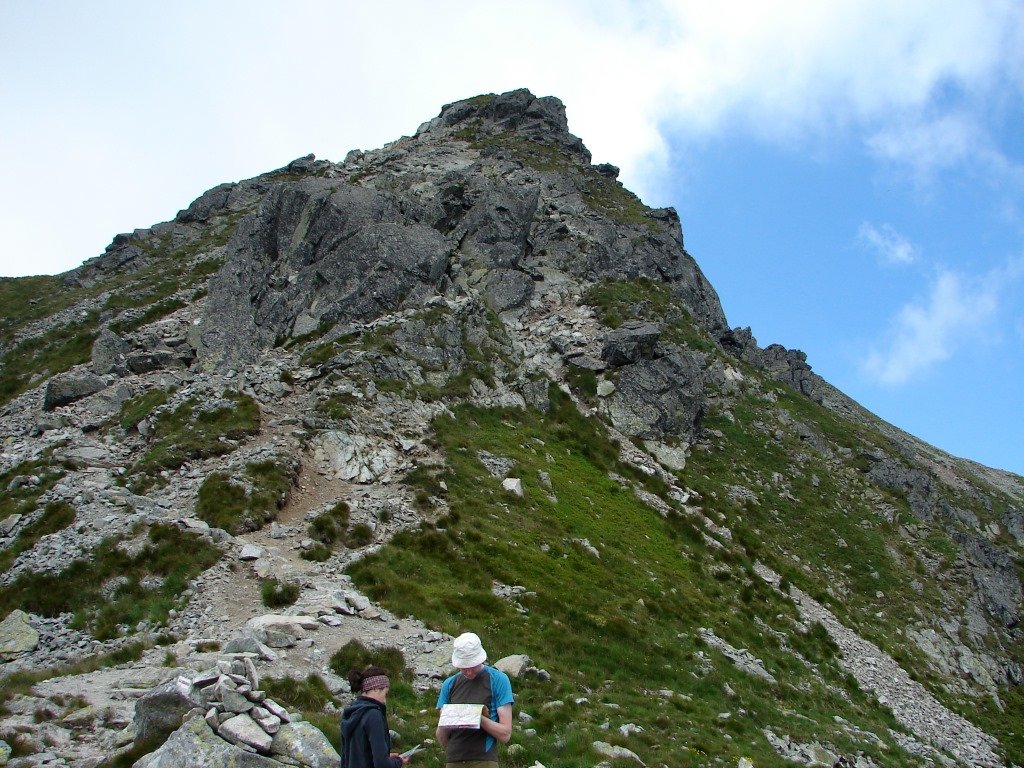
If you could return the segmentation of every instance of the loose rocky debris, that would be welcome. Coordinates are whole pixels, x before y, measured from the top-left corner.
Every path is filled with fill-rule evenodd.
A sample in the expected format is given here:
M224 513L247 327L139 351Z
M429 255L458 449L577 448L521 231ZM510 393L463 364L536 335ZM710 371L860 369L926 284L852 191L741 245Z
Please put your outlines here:
M697 636L710 647L719 651L739 669L747 673L765 680L773 685L777 682L776 678L765 669L762 661L754 657L745 649L736 649L723 640L717 637L709 628L700 628Z
M787 736L778 736L769 728L764 728L763 733L775 752L786 760L815 768L879 768L868 756L858 755L852 758L841 756L834 747L817 742L806 744L797 743Z
M136 743L156 741L167 734L160 732L169 725L175 726L174 731L161 747L138 764L140 768L176 765L207 765L212 755L227 755L216 760L245 762L244 753L268 756L270 761L251 763L272 768L276 765L298 765L313 768L334 768L340 759L328 740L314 727L301 721L301 717L289 712L259 689L259 682L252 655L239 653L234 660L218 662L217 666L192 677L181 676L143 696L135 707ZM183 716L187 722L179 728ZM226 744L217 744L216 737Z
M888 706L901 724L924 741L954 756L966 765L979 768L1000 768L1003 764L995 752L998 742L955 713L945 707L883 651L840 623L831 612L804 592L791 585L790 592L805 621L820 623L842 651L839 661L843 669L854 676L862 688L875 694L883 705ZM779 576L759 563L755 570L768 582L779 584Z

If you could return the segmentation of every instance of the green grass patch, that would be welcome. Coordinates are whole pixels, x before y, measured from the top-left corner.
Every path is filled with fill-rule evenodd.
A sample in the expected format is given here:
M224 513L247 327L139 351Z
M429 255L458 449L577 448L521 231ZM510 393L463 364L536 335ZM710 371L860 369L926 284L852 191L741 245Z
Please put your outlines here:
M657 222L649 217L650 208L643 204L637 196L625 188L619 181L605 177L595 172L589 172L583 187L583 200L593 209L620 225L644 227L652 233L657 233L660 227Z
M404 655L400 649L393 647L368 648L358 640L351 640L333 654L329 662L330 669L340 677L345 678L351 669L361 670L373 666L386 670L393 683L399 680L412 680L412 672L406 664Z
M553 676L551 681L518 680L516 709L529 711L537 736L515 735L523 750L514 756L515 765L575 766L598 762L590 746L595 739L628 745L649 765L705 766L710 758L733 764L747 755L758 765L774 765L778 759L761 734L765 725L803 742L827 739L851 751L863 750L880 765L917 766L916 758L855 742L835 728L834 714L882 735L896 725L892 715L855 690L847 701L835 691L848 686L829 641L813 631L799 642L819 668L815 674L763 628L794 634L797 614L794 606L754 575L747 549L757 549L755 540L710 550L689 520L681 514L661 517L609 472L640 485L643 478L618 462L618 446L607 439L598 423L580 416L564 394L552 387L550 413L458 407L434 422L436 439L447 459L449 519L397 535L386 547L349 567L356 585L397 615L415 615L436 629L453 634L468 630L480 633L493 660L510 653L526 653ZM734 646L748 649L785 683L773 686L736 669L722 655L701 647L694 635L704 625ZM525 489L523 499L506 493L476 457L481 450L515 460ZM625 740L601 725L609 720L641 724L648 732ZM526 588L517 606L492 594L494 581ZM644 486L673 505L663 486ZM540 471L550 476L552 499L538 478ZM553 710L544 706L557 698L565 705ZM717 719L724 710L735 714L728 722ZM651 693L659 689L675 692L663 697Z
M21 329L33 322L49 316L69 307L82 297L79 293L65 289L59 276L31 276L29 277L0 277L0 343L9 343Z
M214 527L223 529L233 534L256 530L272 520L286 501L293 481L294 476L288 466L272 461L247 464L241 483L224 473L211 473L200 486L196 508L196 516Z
M315 545L299 554L303 559L319 562L323 562L329 559L335 547L339 544L354 546L354 541L349 529L350 507L343 501L339 501L330 509L317 515L311 522L308 528L308 535L314 541Z
M150 446L133 468L133 472L154 477L164 470L176 469L189 461L230 453L237 447L233 442L257 433L260 427L260 414L257 402L247 395L231 392L224 394L223 404L213 408L202 408L197 398L189 399L171 411L165 411L156 419Z
M640 278L633 280L604 280L590 287L584 294L584 302L594 307L602 323L612 329L619 328L625 321L636 320L656 323L661 329L661 340L717 355L717 347L704 330L697 325L683 301L672 293L665 284L646 278Z
M72 626L87 630L102 641L120 635L119 625L126 625L131 632L135 625L144 619L158 625L166 622L169 610L181 606L181 595L191 579L219 560L221 552L204 538L163 524L151 527L146 544L135 554L129 554L117 539L104 539L93 551L90 557L76 560L59 573L24 573L10 583L0 587L0 612L5 615L15 608L50 617L69 612L76 614Z
M129 319L122 320L111 324L111 330L120 335L125 334L163 318L186 306L186 302L177 298L168 298L148 305L142 313Z
M473 148L486 153L501 154L539 172L565 172L575 164L571 155L565 147L556 143L540 141L528 138L513 131L494 133L487 133L482 130L482 122L472 122L455 132L455 138L469 143Z
M331 556L333 552L331 548L319 542L315 542L312 546L300 552L300 557L305 560L315 562L326 562Z
M68 326L62 326L35 337L22 341L0 357L0 406L8 402L49 376L62 372L91 359L93 343L98 335L98 314L88 311L82 319Z
M168 392L162 389L154 389L127 401L122 406L119 413L119 423L124 430L129 431L136 428L138 424L151 414L154 409L166 403L168 398Z
M358 399L350 393L332 393L324 399L318 401L316 408L319 413L329 420L337 422L346 420L350 418L352 414L352 406Z
M335 700L322 677L316 674L310 674L303 680L291 677L275 678L261 678L261 688L275 701L291 711L322 711L328 703L335 703Z
M598 382L597 374L592 370L571 365L566 366L566 378L571 386L584 401L592 405L596 402Z

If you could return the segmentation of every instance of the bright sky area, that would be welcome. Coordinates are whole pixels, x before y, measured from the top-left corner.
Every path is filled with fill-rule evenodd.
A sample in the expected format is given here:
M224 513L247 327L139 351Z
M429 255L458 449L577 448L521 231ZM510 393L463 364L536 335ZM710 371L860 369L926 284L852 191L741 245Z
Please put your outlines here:
M601 161L622 167L621 180L651 206L674 206L680 213L687 248L717 288L731 326L750 326L762 347L775 342L805 351L814 370L882 418L955 455L1024 474L1024 70L1024 2L1013 0L606 1L337 2L236 0L140 3L105 0L0 0L0 275L61 273L102 252L115 234L165 221L211 186L256 175L311 152L331 160L411 134L446 103L474 95L523 87L564 100L571 128Z

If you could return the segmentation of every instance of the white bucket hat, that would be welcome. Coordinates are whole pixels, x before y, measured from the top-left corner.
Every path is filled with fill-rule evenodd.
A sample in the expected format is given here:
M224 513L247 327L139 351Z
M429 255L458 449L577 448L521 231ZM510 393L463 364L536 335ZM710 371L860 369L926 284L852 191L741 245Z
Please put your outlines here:
M482 646L480 639L476 634L467 632L462 634L455 639L453 643L452 666L461 669L471 668L483 663L487 657L486 652Z

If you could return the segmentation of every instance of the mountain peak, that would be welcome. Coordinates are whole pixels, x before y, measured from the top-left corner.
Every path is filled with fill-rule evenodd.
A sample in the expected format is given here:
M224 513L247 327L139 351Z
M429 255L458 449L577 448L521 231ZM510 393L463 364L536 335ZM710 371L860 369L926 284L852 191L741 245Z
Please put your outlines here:
M468 127L488 133L516 132L532 139L554 141L582 154L589 163L591 155L580 139L570 133L564 103L555 96L536 97L530 90L523 88L499 94L483 94L444 105L437 117L421 125L417 131L417 138L427 134L447 133Z

